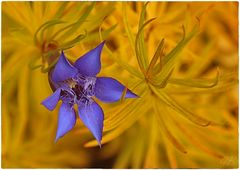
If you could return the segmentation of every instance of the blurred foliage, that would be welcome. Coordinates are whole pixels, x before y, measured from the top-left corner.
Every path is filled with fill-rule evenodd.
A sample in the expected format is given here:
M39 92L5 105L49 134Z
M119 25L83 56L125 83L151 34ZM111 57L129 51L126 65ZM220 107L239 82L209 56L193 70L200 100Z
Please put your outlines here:
M234 2L117 2L2 2L2 168L72 168L76 167L123 168L237 168L238 164L238 38L238 3ZM140 96L137 100L122 100L116 103L108 105L101 103L105 114L103 144L103 148L93 147L98 144L79 120L76 127L58 142L54 144L54 139L57 126L57 108L52 114L39 104L42 100L51 94L47 72L54 64L61 50L65 50L67 57L73 61L104 39L108 40L101 56L103 69L99 75L115 77Z

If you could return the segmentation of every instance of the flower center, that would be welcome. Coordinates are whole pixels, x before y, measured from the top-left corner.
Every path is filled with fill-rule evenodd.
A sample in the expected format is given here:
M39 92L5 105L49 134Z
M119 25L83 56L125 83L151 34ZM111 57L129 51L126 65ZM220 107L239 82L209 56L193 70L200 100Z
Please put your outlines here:
M91 102L93 100L91 99L94 95L94 91L95 87L96 79L95 77L87 77L80 74L78 74L73 78L69 79L63 82L64 83L60 86L63 88L63 93L62 91L61 98L62 100L72 104L87 103Z

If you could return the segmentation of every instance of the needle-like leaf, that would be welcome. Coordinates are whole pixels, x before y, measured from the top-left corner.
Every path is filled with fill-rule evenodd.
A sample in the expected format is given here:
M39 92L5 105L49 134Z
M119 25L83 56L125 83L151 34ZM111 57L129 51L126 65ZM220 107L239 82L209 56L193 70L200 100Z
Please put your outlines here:
M143 64L144 70L146 70L149 63L148 62L147 49L145 44L143 27L146 16L146 10L148 3L148 2L144 4L140 15L139 25L138 29L139 33L139 43L138 43L140 55L140 59L142 60ZM136 38L137 40L137 37Z
M40 26L37 30L34 35L34 43L37 44L39 42L38 35L41 30L54 25L63 23L63 21L56 19L52 20L46 22Z
M138 32L136 36L135 46L135 50L138 63L141 71L145 74L145 70L147 69L147 64L146 60L147 56L145 55L145 51L142 49L147 47L144 47L143 43L144 39L144 37L142 37L142 33L145 27L151 22L157 18L152 18L147 21L140 27Z
M112 59L124 69L130 73L131 74L132 74L141 79L143 78L143 75L139 73L139 71L135 69L135 68L123 61L110 50L107 46L106 44L105 47L105 48L107 52L108 52L111 57L111 59ZM102 35L101 28L100 26L99 32L99 36L100 38L102 42L102 39L101 38L103 37Z
M63 33L59 38L59 39L63 39L67 36L71 34L77 29L79 29L84 22L91 12L95 4L95 2L92 2L91 5L88 6L84 13L76 22L69 25L58 30L52 37L53 38L54 38L62 33ZM65 32L63 31L68 30Z
M178 142L177 140L169 130L166 125L163 119L160 114L162 112L159 109L159 105L156 103L158 103L155 99L154 104L155 102L154 108L156 117L159 122L158 124L159 124L162 131L165 136L166 134L167 139L181 152L183 153L187 153L187 152L183 145Z
M162 61L163 67L160 73L154 78L157 83L158 81L158 84L162 84L161 83L169 74L172 70L175 64L177 59L178 59L180 53L190 40L195 36L198 31L198 27L196 25L191 32L179 42L177 46L168 54L164 57Z
M149 74L153 71L152 70L154 67L157 61L161 56L163 52L164 43L164 39L163 38L158 46L156 51L149 65L147 70L147 74Z
M196 115L189 111L184 108L178 104L175 100L165 93L151 86L150 86L152 90L158 97L161 101L162 101L168 106L179 113L186 118L192 122L200 126L206 126L210 125L211 122L197 115Z
M126 8L127 8L126 6L127 4L123 2L123 7L122 5L123 10L122 8L123 12L123 19L125 30L127 34L129 41L133 51L134 51L134 37L133 33L132 33L128 22Z
M61 45L60 45L58 49L61 50L65 50L70 48L76 45L82 40L86 37L87 33L83 34L78 35L75 39L74 37L74 39L67 42Z
M217 71L217 76L216 74L215 78L211 79L177 79L173 78L168 80L168 83L173 84L186 86L190 87L203 88L211 88L217 85L219 80L219 71Z

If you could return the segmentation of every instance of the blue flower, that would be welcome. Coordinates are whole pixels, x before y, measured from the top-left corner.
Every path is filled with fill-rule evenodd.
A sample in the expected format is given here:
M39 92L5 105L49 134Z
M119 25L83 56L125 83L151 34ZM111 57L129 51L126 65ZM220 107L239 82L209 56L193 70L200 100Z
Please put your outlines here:
M93 98L94 96L103 102L110 103L118 101L121 97L125 87L115 79L108 77L95 77L100 72L101 66L100 58L102 49L105 43L103 42L95 48L88 52L77 60L73 65L67 60L63 52L62 53L57 63L53 69L49 74L49 81L54 93L43 101L42 104L50 111L54 110L59 100L63 100L59 111L58 120L58 127L55 142L73 128L76 122L76 116L74 108L75 103L78 107L78 114L80 118L87 128L91 131L93 135L101 146L104 116L102 108L95 102ZM125 98L135 98L139 97L128 89L126 93Z

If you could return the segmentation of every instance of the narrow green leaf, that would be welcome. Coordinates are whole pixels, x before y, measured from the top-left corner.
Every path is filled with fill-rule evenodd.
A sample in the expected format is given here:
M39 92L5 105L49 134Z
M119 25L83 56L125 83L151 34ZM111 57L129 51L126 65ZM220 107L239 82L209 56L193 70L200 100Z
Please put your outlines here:
M101 41L102 41L107 38L110 34L117 26L117 24L114 25L107 29L103 31L101 31L101 35L102 37ZM87 42L97 40L99 36L99 32L94 32L96 33L89 33L89 34L83 41L83 42Z
M57 57L47 68L44 68L43 65L41 69L42 73L46 73L49 72L50 69L57 63L58 59Z
M135 46L135 50L138 63L141 70L145 75L145 71L147 67L147 66L144 55L142 54L145 53L141 50L146 47L143 47L141 43L142 39L141 38L141 34L146 26L151 22L157 18L152 18L145 22L139 30L136 37Z
M130 44L132 48L133 51L135 51L134 42L134 37L133 33L132 33L128 22L126 8L127 3L123 2L123 8L122 6L123 13L123 17L124 27L127 34L128 38L130 42Z
M208 42L202 50L200 54L199 53L197 59L196 57L196 62L194 62L186 73L187 78L188 77L194 77L198 76L202 73L212 60L213 56L214 57L213 53L215 44L217 40L213 40L209 42Z
M138 29L139 37L136 37L136 41L138 46L139 56L143 66L144 70L146 70L149 63L148 62L147 50L144 39L144 33L143 28L145 27L144 24L146 13L146 9L148 2L143 6L140 16L139 25Z
M120 59L119 57L114 54L113 53L107 46L106 44L104 47L107 51L111 57L111 59L112 59L124 69L127 71L131 74L136 76L137 77L141 79L143 79L143 75L137 70L133 67L128 64ZM101 28L100 26L99 33L100 35L99 36L100 38L104 36L102 36Z
M125 101L121 103L119 102L115 104L115 107L112 107L106 110L107 113L110 113L105 116L105 122L104 131L108 131L113 129L120 125L130 116L131 112L133 112L142 105L142 102L140 101L144 100L143 98L147 97L148 92L147 94L146 90L142 89L138 92L141 96L142 97L134 100L125 100ZM138 100L137 102L135 101ZM133 89L132 87L131 89Z
M19 28L14 27L16 28L11 28L9 29L9 33L10 37L6 36L8 37L4 37L2 38L3 40L1 41L7 41L7 43L12 42L14 41L15 43L14 42L14 46L16 42L17 43L20 44L25 45L27 44L28 46L30 42L31 44L33 40L32 37L29 36L28 38L26 35L29 34L28 30L24 28L21 27ZM9 44L7 44L13 46L13 43ZM24 39L24 40L22 43L21 41ZM18 41L15 40L20 40Z
M162 112L159 109L158 101L157 103L155 100L154 104L155 103L154 109L155 111L155 115L158 121L158 123L160 127L160 129L167 138L176 148L177 149L181 152L185 154L187 153L187 152L184 146L178 142L178 141L174 136L169 130L160 114Z
M164 39L163 38L158 46L156 51L153 57L147 70L147 74L151 72L152 72L152 70L154 67L158 59L159 58L160 58L163 52Z
M165 77L167 77L173 68L177 59L178 59L180 53L190 40L195 36L198 31L198 27L194 27L192 31L192 32L188 33L190 34L188 35L182 39L172 51L164 57L162 61L163 65L161 72L155 77L155 81L158 81L158 84L161 84L161 81L165 80Z
M133 154L133 149L135 148L131 147L134 145L134 141L136 140L131 140L126 143L125 144L123 148L122 146L121 152L119 152L118 156L116 158L112 167L114 169L119 169L119 167L129 167L131 159L132 157L133 159L132 152Z
M238 81L236 77L236 74L238 74L234 71L230 73L222 76L217 79L219 79L218 82L217 86L215 86L212 88L181 88L177 86L176 88L171 88L167 89L168 93L170 93L176 95L183 95L200 94L218 93L219 93L228 91L237 86L238 85Z
M61 45L60 45L58 49L61 50L65 50L71 48L76 45L87 36L87 33L83 34L78 35L75 39L74 37L74 39L67 42Z
M182 125L176 121L174 119L174 122L177 128L190 140L192 144L196 146L199 150L201 150L210 155L214 156L214 158L221 159L225 158L224 157L221 153L217 152L211 148L210 148L207 146L207 141L204 140L206 143L202 142L199 141L199 136L194 136L196 135L191 134L191 132L189 132L189 128L187 131L187 128L186 128Z
M137 104L137 107L133 107L131 104L127 109L127 110L131 109L131 111L122 119L118 123L118 124L115 129L110 128L108 129L113 129L103 135L103 138L101 143L104 144L112 140L120 135L125 131L139 119L145 113L151 108L147 107L141 107L146 100L146 98L142 98L142 101L132 103ZM96 140L93 140L88 142L83 146L88 147L96 146L97 144ZM104 132L106 132L105 127L103 128ZM110 125L113 126L112 122L111 121ZM116 109L115 113L117 111ZM107 124L108 123L104 124L107 125ZM125 113L124 111L123 113ZM114 120L115 122L115 119Z
M50 30L48 29L58 24L66 23L63 21L59 21L57 22L53 22L48 24L43 28L42 29L40 33L40 40L43 40L44 38L44 34L46 30ZM45 38L50 38L48 36Z
M96 2L92 2L90 6L89 4L89 6L84 13L79 19L76 23L74 23L70 29L63 34L60 38L61 39L67 36L79 28L84 22L87 18L91 12Z
M44 53L42 57L43 57L43 63L41 68L41 72L43 73L47 73L57 62L59 57L56 57L56 55L58 56L60 55L59 50L60 49L54 49L56 50L51 50L45 53ZM49 65L48 59L49 61L50 57L54 57L55 58L50 60L52 60Z
M135 138L136 140L132 146L134 149L132 153L136 154L134 155L136 156L131 156L130 161L130 167L134 169L140 168L142 167L142 163L145 158L145 155L147 150L149 146L148 145L149 140L147 135L148 135L145 130L147 129L143 128L140 128L135 126L134 129L135 127L134 131L136 134ZM143 137L144 136L146 137Z
M38 38L37 37L39 33L41 30L42 29L47 26L50 25L55 24L61 22L63 22L57 19L53 19L55 20L51 20L46 22L39 27L36 31L34 35L34 43L37 44L38 42Z
M60 19L63 14L63 13L69 2L61 2L60 6L59 6L57 11L54 16L54 17L51 18ZM48 36L51 35L52 35L53 31L53 28L55 27L50 27L50 28L46 30L46 35L48 35L46 38L50 39L48 40L53 40L52 36ZM81 7L83 3L80 3L82 4L79 4ZM78 10L81 10L79 7Z
M110 2L105 6L102 7L98 10L101 10L101 12L99 12L91 16L91 19L89 16L89 22L85 22L83 28L88 30L90 32L92 31L93 32L97 30L105 18L106 19L115 9L115 4Z
M174 79L169 79L168 83L173 84L181 85L190 87L205 88L211 88L217 85L218 84L219 76L219 72L217 72L217 74L215 78L206 80L202 79L176 79L172 78Z
M29 62L28 66L30 70L34 70L38 68L42 67L42 64L37 64L36 66L36 63L39 59L40 57L39 56L35 56L34 58L33 56Z
M60 18L61 16L62 14L63 16L63 12L66 7L67 6L69 2L68 1L66 2L62 1L64 2L61 2L61 4L53 18Z
M119 102L119 107L117 110L116 108L111 111L108 111L108 113L111 113L111 116L110 116L105 119L106 125L104 129L104 131L109 131L114 129L121 125L124 121L131 116L130 114L136 110L136 108L142 107L140 102L129 101L125 101L127 102L120 104ZM120 106L121 104L121 108Z
M150 80L151 83L155 86L159 88L163 88L167 85L168 81L170 78L173 72L174 68L173 68L166 77L165 77L160 81L159 82L159 78L157 82L156 79L154 77L151 79Z
M142 79L144 78L142 74L132 66L125 62L120 59L119 56L118 56L111 52L109 48L106 46L105 46L108 52L111 57L111 59L112 59L124 69L130 73L131 74L141 79Z
M165 93L151 86L150 86L152 90L158 97L161 101L162 101L168 106L192 122L198 125L202 126L206 126L210 125L211 122L199 116L194 114L191 112L187 110L181 106L173 99Z
M140 16L139 24L139 28L141 28L143 26L145 19L146 13L146 9L149 2L146 2L143 6Z
M191 32L186 36L185 37L185 33L186 35L185 30L183 26L183 34L184 34L183 38L178 44L169 54L164 57L163 62L163 67L168 63L173 61L183 49L192 38L197 34L199 30L198 26L195 26Z
M163 50L162 53L159 57L159 61L157 65L156 63L156 65L152 70L152 74L155 75L159 74L162 69L163 66L162 61L163 57L164 59Z
M58 30L52 37L53 38L54 38L62 33L63 33L59 38L59 39L63 39L68 36L72 34L74 32L76 32L76 29L79 29L89 15L93 8L95 4L95 2L92 2L91 5L89 5L84 13L76 22L66 26L67 27L64 27ZM68 30L65 32L63 31Z

